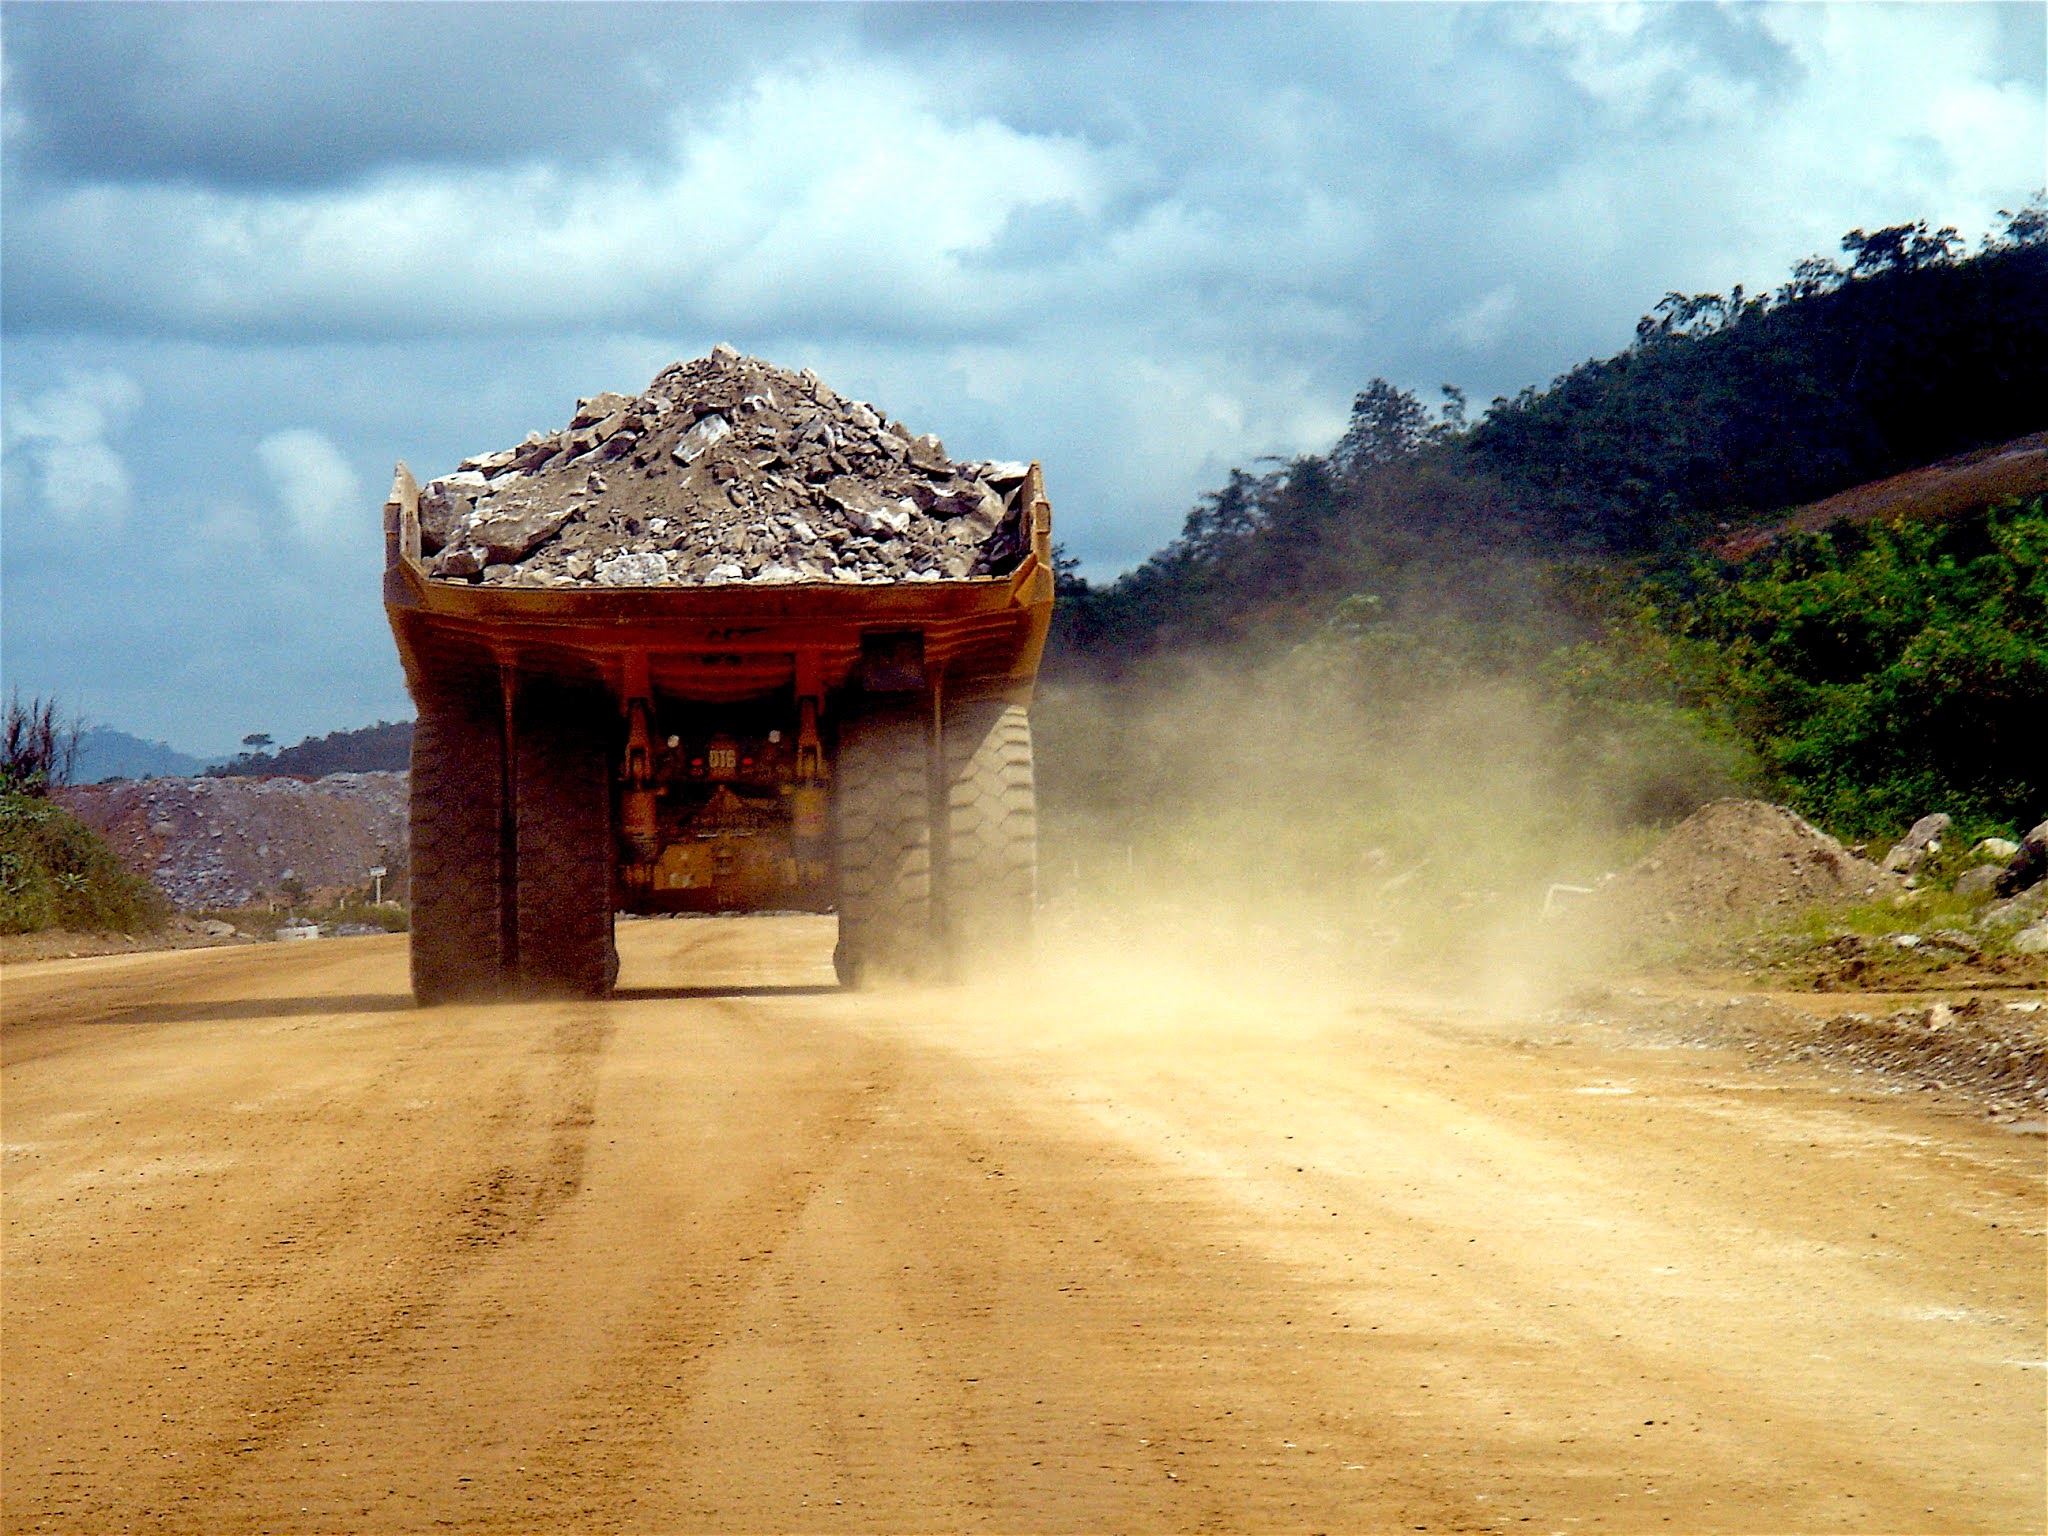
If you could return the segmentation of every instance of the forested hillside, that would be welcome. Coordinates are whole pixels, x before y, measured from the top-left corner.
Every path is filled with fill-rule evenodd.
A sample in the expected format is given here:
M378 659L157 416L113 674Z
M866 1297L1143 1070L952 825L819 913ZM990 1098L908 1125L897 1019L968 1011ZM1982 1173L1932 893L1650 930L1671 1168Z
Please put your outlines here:
M1179 538L1117 582L1098 588L1065 573L1050 673L1136 687L1197 655L1244 667L1290 668L1307 645L1356 697L1398 695L1512 681L1535 721L1570 747L1584 802L1655 821L1734 786L1777 795L1849 836L1884 836L1929 808L1984 826L2025 826L2044 812L2044 775L2025 722L2048 717L2048 527L2040 503L1955 508L1938 529L1837 529L1790 538L1736 563L1710 551L1730 533L1861 483L2048 427L2048 203L2037 197L1970 253L1952 230L1909 224L1843 238L1844 261L1809 258L1772 294L1669 294L1646 314L1630 347L1468 417L1455 389L1437 409L1379 379L1358 393L1348 430L1332 448L1259 473L1240 469L1191 511Z
M403 771L408 768L413 726L410 721L396 723L380 721L372 726L305 739L295 746L272 752L256 750L239 754L229 762L208 770L210 776L257 776L269 774L288 774L315 778L339 772Z

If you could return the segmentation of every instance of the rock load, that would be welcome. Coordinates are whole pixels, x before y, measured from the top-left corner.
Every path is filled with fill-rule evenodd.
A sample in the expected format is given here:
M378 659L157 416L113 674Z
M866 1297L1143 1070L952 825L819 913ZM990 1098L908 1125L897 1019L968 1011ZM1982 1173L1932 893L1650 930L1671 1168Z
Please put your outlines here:
M721 345L707 357L666 367L638 397L607 393L580 402L568 427L474 459L420 489L422 551L432 578L493 585L634 587L798 582L889 583L1006 575L1028 549L1020 492L1028 467L1015 463L953 463L936 436L917 436L864 403L843 398L811 373L784 370Z

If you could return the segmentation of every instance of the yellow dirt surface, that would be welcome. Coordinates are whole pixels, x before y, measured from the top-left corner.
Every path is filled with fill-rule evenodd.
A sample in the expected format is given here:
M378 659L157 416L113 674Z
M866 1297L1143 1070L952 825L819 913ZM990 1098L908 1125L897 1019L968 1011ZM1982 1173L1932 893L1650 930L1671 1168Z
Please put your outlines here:
M4 1524L7 1531L851 1530L2036 1531L2044 1527L2044 1145L1943 1100L1753 1066L1740 1057L1258 975L1216 980L1058 965L1029 988L852 995L831 986L829 919L626 923L617 1000L414 1010L401 937L37 962L4 969Z

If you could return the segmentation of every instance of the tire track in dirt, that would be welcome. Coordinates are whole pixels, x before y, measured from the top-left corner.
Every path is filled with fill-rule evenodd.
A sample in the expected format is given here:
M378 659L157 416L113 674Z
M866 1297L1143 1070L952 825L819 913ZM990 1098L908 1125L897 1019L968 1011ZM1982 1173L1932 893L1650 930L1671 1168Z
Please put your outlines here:
M380 940L170 961L156 993L127 957L25 987L37 1023L6 1026L5 1530L1328 1529L2018 1529L2039 1513L2040 1165L2031 1148L1988 1128L1707 1050L1638 1048L1611 1033L1532 1041L1476 1015L1391 1020L1321 991L1164 985L847 995L829 988L829 922L622 924L628 986L612 1003L350 1009L403 989L403 947Z

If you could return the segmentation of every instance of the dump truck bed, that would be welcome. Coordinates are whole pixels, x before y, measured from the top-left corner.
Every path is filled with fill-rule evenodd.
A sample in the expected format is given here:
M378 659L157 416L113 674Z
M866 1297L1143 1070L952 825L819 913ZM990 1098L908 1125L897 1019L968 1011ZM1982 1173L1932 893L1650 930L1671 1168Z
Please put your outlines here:
M807 692L845 687L862 663L864 639L899 631L922 636L922 667L949 688L1027 700L1044 645L1054 599L1049 510L1038 465L1032 465L1020 495L1030 543L1018 566L1006 576L865 584L819 581L647 587L533 587L465 584L432 579L423 565L417 482L401 464L385 509L386 550L385 603L408 675L417 679L424 663L449 655L483 652L501 666L601 681L623 697L651 689L672 698L710 703L738 701L803 683Z

